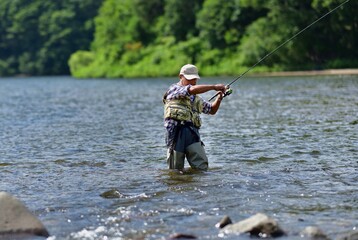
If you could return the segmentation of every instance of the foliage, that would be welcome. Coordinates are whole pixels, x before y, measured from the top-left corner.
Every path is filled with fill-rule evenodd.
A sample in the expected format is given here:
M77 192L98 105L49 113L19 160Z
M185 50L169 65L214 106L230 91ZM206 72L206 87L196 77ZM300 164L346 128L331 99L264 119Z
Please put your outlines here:
M301 35L294 39L264 62L267 66L272 66L279 63L286 70L311 69L317 69L334 66L330 62L337 58L346 59L346 61L340 61L342 67L357 67L356 62L350 60L354 59L357 54L357 49L352 48L358 36L357 26L358 20L352 9L358 6L358 2L351 2L328 16L323 20L315 24ZM270 0L263 5L270 10L267 16L256 21L246 29L245 35L238 49L241 54L241 64L249 65L253 64L281 44L327 12L340 4L340 1L332 0L319 1L317 0L292 1Z
M176 75L181 65L191 63L198 65L202 75L237 75L256 63L261 59L315 20L340 4L343 0L233 0L229 1L211 0L99 0L73 0L53 1L35 0L31 1L19 0L0 0L0 75L13 75L17 74L40 75L68 74L69 70L74 77L138 77L171 76ZM342 7L314 25L285 45L257 66L253 71L292 70L357 67L358 15L354 13L358 6L358 1L350 1Z
M35 0L31 1L23 0L0 0L0 75L12 75L16 74L39 75L69 74L69 69L67 63L69 56L75 51L83 49L88 49L91 41L94 28L93 18L97 15L97 11L102 1L94 0L74 0L52 1Z
M168 0L144 1L106 0L104 5L116 2L110 9L119 14L114 16L101 11L97 19L108 17L106 23L115 22L122 26L114 31L114 35L103 33L104 25L96 21L96 36L92 50L97 55L94 67L102 69L101 65L106 64L108 72L103 72L98 76L111 77L159 76L176 75L179 67L188 62L198 65L203 75L235 75L256 63L274 49L319 17L340 3L335 0L304 0L300 1L290 0L258 0L252 1L244 0L222 1L218 0L182 1ZM315 25L295 39L289 42L254 69L255 71L313 69L336 66L343 67L357 67L357 62L352 52L358 51L353 48L357 32L357 19L351 10L353 6L346 6ZM95 46L102 38L108 41L101 49ZM156 11L149 12L148 9L152 9L149 2L157 6ZM118 5L127 7L126 14L121 12ZM349 4L358 5L354 2Z
M166 0L164 8L164 15L162 21L164 21L162 35L159 29L159 36L174 36L177 41L184 41L189 39L192 37L197 36L199 30L195 27L196 25L196 13L202 8L202 4L203 0L198 0L194 1L190 0L183 0L179 1L175 0Z
M239 0L228 1L212 0L206 0L201 11L198 13L197 20L197 26L200 30L200 36L208 42L210 48L215 48L224 49L229 47L238 45L243 32L244 32L246 26L259 17L262 13L262 11L253 11L253 9L249 7L245 8L241 6L241 1Z

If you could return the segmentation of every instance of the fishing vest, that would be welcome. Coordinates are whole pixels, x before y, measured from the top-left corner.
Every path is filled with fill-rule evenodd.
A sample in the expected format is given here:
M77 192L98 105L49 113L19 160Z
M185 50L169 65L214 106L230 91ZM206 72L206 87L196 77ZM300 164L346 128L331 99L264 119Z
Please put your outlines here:
M164 119L170 118L179 121L192 122L195 127L200 128L201 126L201 122L200 113L202 113L203 109L203 103L201 99L195 95L193 103L190 101L190 97L189 96L177 99L167 100L166 99L166 93L163 98L163 101L165 105L164 108Z

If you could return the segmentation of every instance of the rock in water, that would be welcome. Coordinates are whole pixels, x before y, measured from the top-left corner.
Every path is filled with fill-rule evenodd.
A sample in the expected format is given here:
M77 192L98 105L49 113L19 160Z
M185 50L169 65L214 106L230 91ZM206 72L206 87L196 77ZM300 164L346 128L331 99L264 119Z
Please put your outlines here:
M356 230L352 232L351 232L344 236L338 238L338 240L358 240L358 231Z
M193 235L187 234L175 233L177 234L171 235L169 239L197 239L197 237Z
M215 225L216 227L221 229L230 224L232 224L232 221L229 216L224 216L221 220L220 222L219 222Z
M109 199L114 198L122 198L125 196L116 189L112 189L112 190L107 191L99 195L101 196L101 197Z
M5 192L0 192L0 235L5 234L28 234L46 237L48 237L49 233L41 222L16 198Z
M280 228L278 224L274 219L270 218L264 214L260 213L257 213L257 214L249 218L244 220L237 223L228 225L221 230L226 234L233 234L248 233L251 235L265 238L268 237L277 237L281 236L285 234L283 230Z
M322 240L329 240L329 238L324 234L322 230L317 227L313 226L307 226L301 233L301 237L305 237L313 239Z

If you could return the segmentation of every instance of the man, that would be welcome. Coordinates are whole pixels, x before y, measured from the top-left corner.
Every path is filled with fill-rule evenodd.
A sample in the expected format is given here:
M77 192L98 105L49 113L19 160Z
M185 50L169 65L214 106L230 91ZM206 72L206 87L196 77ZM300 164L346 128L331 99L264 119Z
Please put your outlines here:
M208 170L208 161L199 133L199 129L201 126L200 114L202 113L214 115L218 110L227 88L224 84L208 85L197 85L197 82L200 78L197 67L191 64L186 64L181 69L179 75L179 82L170 86L163 98L164 108L164 123L166 130L166 144L168 149L167 156L167 162L170 169L176 169L180 171L184 171L184 161L186 157L190 165L193 169L204 170ZM198 95L212 90L218 91L218 95L213 103L204 100Z

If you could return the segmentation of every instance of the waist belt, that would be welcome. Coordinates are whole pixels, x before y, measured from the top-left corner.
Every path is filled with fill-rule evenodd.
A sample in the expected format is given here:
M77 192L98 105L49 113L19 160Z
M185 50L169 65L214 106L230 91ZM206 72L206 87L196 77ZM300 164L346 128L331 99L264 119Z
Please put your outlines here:
M179 122L179 123L177 127L175 140L179 132L182 128L189 128L192 133L197 136L199 142L200 140L201 142L199 132L198 133L198 128L196 128L192 122L183 121Z

